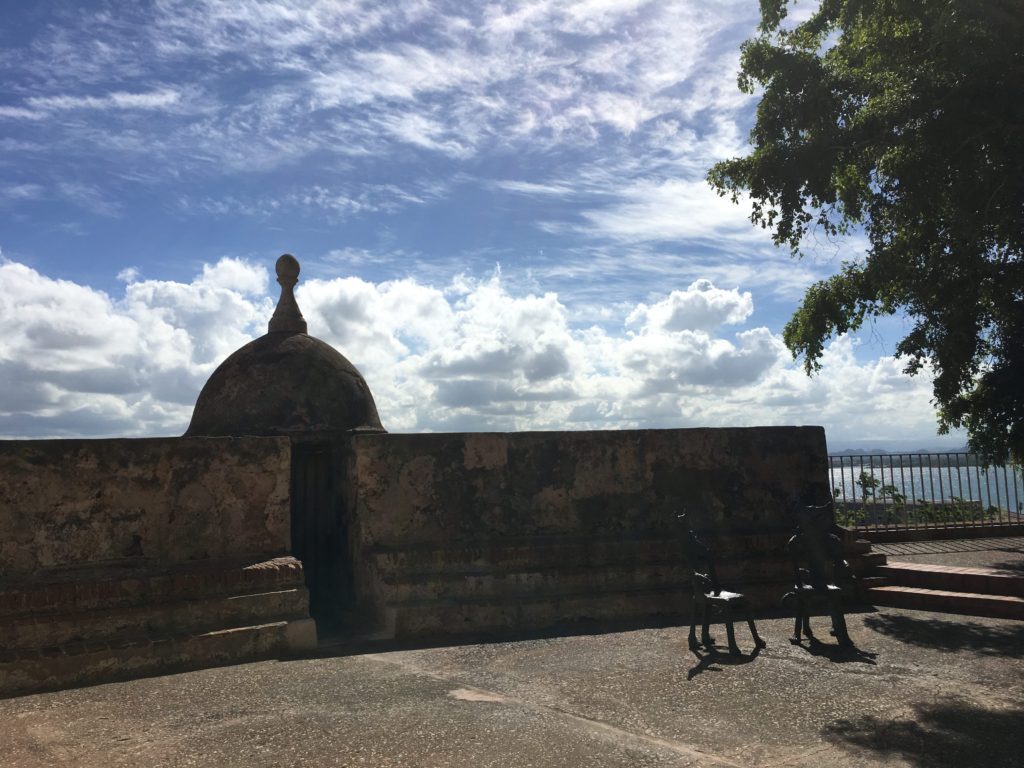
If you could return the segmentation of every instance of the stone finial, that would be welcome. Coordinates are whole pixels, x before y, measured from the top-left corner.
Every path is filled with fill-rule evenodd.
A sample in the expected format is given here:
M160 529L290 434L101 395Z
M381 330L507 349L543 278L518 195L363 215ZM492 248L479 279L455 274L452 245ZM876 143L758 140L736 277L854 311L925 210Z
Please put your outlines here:
M298 260L290 254L284 254L276 262L277 281L281 286L281 292L278 304L268 326L269 333L307 333L307 324L301 313L294 296L294 287L298 281L300 266Z

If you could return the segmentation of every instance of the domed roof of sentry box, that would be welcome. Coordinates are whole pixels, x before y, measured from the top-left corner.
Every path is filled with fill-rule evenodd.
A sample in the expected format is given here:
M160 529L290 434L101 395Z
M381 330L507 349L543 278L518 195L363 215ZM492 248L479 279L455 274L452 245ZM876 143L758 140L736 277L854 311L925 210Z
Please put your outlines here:
M235 351L213 373L199 395L186 436L301 435L312 433L359 430L383 432L373 397L362 375L348 360L330 345L307 334L307 325L293 296L301 266L293 256L286 254L277 259L276 270L282 293L266 334Z

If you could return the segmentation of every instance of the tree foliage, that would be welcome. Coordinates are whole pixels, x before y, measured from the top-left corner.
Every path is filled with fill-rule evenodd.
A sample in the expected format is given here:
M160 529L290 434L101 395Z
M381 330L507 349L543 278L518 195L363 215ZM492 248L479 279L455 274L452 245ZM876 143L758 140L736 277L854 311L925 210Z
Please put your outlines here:
M1024 78L1024 0L823 0L805 22L788 22L789 0L762 0L759 35L743 44L739 87L750 94L762 89L749 155L716 164L708 174L712 186L737 202L743 192L752 200L751 220L772 231L774 241L799 255L806 234L842 235L862 227L870 245L862 258L841 264L838 274L811 286L784 331L785 343L811 374L819 368L825 341L837 334L855 330L871 317L903 312L912 325L896 349L911 374L931 366L940 431L965 426L972 446L990 460L1024 459Z

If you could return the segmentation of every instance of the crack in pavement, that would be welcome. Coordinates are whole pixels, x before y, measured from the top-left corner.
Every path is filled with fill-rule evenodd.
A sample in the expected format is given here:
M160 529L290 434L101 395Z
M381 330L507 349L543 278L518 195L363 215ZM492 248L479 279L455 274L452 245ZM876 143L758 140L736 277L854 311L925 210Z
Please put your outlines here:
M459 700L493 703L515 706L535 712L551 714L594 732L645 746L656 746L681 756L699 761L699 765L714 765L732 768L748 768L748 766L679 741L635 732L604 721L586 717L555 706L543 704L477 687L436 671L424 668L406 660L388 658L380 654L366 654L361 657L400 668L407 672L457 686L447 694Z

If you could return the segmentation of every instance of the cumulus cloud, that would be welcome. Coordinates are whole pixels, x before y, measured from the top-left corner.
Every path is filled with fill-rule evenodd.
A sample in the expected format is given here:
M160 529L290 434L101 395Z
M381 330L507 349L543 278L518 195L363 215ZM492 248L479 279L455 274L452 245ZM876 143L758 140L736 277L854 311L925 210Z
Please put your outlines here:
M695 330L711 330L723 324L738 324L746 320L753 313L753 301L750 292L741 293L736 289L727 290L716 288L709 279L697 279L684 291L672 291L666 299L651 306L640 304L627 318L627 324L641 324L646 328L659 328L668 331Z
M772 367L784 359L785 350L780 341L764 327L736 334L735 341L712 337L706 332L686 330L672 333L652 333L640 335L625 342L622 351L623 366L641 375L641 392L648 393L683 391L689 386L738 387L755 383Z
M135 435L176 433L186 424L198 390L218 362L252 336L258 322L264 322L269 302L253 300L237 290L204 282L205 277L241 268L237 261L228 259L208 267L190 284L137 279L137 275L125 274L129 280L121 298L66 280L52 279L21 263L0 261L0 322L6 330L0 341L0 432L8 436Z
M211 288L221 288L236 291L244 295L255 296L262 296L267 292L268 284L268 273L265 267L254 265L242 259L224 257L214 265L204 264L201 274L197 280L198 283Z
M821 376L809 380L791 361L780 339L765 327L743 327L756 315L749 293L698 280L651 303L635 305L625 321L585 326L574 322L574 311L553 292L513 291L498 271L486 278L456 275L440 288L411 279L375 283L354 277L302 280L296 294L312 333L333 344L360 368L374 393L384 423L391 431L573 429L823 423L833 439L891 439L934 431L928 377L908 378L891 357L858 362L855 340L843 337L827 347ZM115 296L64 280L54 279L15 261L0 262L0 320L7 332L0 338L0 433L7 437L181 434L200 388L220 360L264 331L273 306L266 269L236 258L205 265L190 283L146 279L125 270L123 295Z

